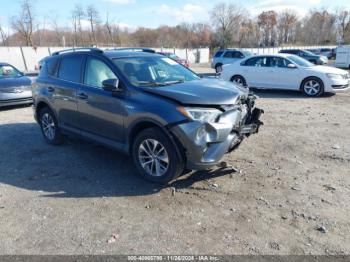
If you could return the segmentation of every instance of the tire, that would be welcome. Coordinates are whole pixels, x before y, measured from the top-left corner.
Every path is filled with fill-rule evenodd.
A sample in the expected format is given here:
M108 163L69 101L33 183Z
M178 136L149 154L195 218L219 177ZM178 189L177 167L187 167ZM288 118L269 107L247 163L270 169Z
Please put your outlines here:
M239 75L235 75L229 80L232 82L244 88L248 87L247 86L247 84L245 78Z
M63 143L64 141L64 137L60 131L57 120L55 116L51 110L47 107L46 107L42 109L41 108L39 115L39 122L41 129L43 135L47 143L54 145L59 145Z
M221 73L222 72L222 68L223 64L220 63L216 65L215 68L216 73Z
M132 148L132 155L134 163L137 168L140 175L148 181L154 182L162 184L166 184L175 179L183 173L185 165L184 157L180 154L178 152L179 147L173 143L169 137L159 128L149 128L140 132L135 139Z
M307 96L312 97L316 97L322 95L324 92L324 85L322 81L318 78L314 77L311 77L304 80L301 87L303 93Z

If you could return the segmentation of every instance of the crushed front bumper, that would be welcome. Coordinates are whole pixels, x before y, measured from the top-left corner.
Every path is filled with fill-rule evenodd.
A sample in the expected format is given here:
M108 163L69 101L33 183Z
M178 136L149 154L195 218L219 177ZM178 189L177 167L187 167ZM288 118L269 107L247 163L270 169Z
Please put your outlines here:
M178 139L186 151L187 169L198 170L208 169L217 165L225 154L230 152L237 148L245 137L247 137L259 131L259 128L263 123L259 120L264 111L254 107L254 102L249 101L249 103L243 105L235 106L231 109L224 112L216 123L203 123L196 121L192 121L174 126L170 130Z

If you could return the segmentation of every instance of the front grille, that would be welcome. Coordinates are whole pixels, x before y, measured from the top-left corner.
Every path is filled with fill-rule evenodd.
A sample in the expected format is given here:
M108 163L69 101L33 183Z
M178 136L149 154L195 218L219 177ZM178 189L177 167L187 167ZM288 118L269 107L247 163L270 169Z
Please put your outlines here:
M30 86L20 86L18 87L9 87L1 88L0 91L2 93L20 93L32 90Z
M346 74L342 75L343 79L349 79L350 78L350 74Z

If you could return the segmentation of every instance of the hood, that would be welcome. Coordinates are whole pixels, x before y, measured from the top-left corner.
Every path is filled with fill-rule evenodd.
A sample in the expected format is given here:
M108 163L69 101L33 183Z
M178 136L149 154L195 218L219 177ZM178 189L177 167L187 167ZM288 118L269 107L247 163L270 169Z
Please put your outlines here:
M226 81L215 79L201 79L199 80L191 81L173 85L158 87L148 87L142 88L147 92L162 96L180 102L181 104L204 105L230 105L235 104L240 97L248 95L248 91L244 89L241 89L232 83Z
M318 65L320 66L314 66L309 68L310 72L311 71L322 73L326 73L337 74L344 75L348 74L348 72L344 70L329 66L324 66Z
M22 77L12 78L6 78L0 79L0 88L18 87L27 87L31 86L31 81L28 77L24 76L20 76Z

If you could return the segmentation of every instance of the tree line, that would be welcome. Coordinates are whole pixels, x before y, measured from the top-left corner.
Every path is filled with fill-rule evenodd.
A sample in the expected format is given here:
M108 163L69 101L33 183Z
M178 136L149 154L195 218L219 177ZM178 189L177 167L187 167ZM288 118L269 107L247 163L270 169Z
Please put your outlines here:
M206 23L183 23L176 26L160 26L155 29L142 27L132 30L117 23L115 18L108 14L103 18L94 5L85 6L77 4L71 12L70 17L70 25L63 27L58 23L57 17L53 16L43 23L38 18L35 14L35 8L31 0L22 0L18 13L9 19L12 33L6 32L0 24L0 45L9 46L125 46L193 48L204 47L218 48L233 47L267 47L289 45L330 45L350 43L350 10L339 8L331 11L323 8L309 11L307 15L301 17L295 11L287 9L278 13L273 10L265 11L254 17L249 14L248 10L243 7L233 4L220 3L214 6L210 13L210 20Z

